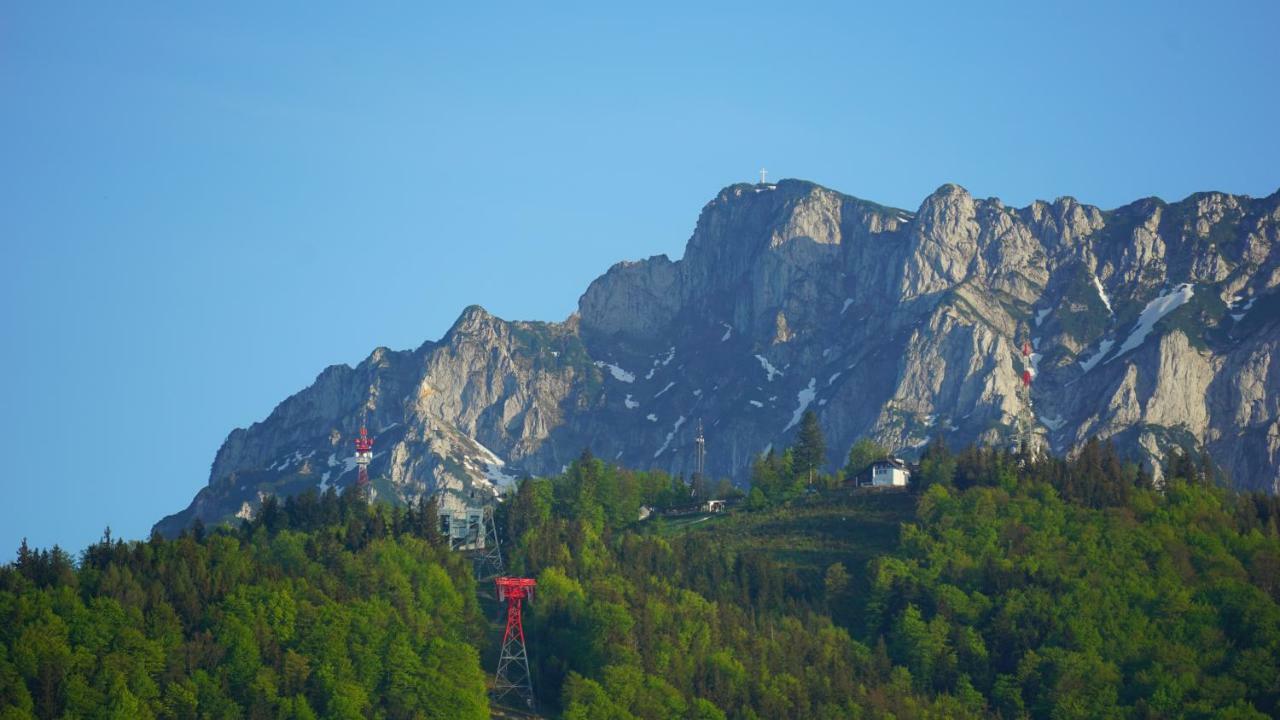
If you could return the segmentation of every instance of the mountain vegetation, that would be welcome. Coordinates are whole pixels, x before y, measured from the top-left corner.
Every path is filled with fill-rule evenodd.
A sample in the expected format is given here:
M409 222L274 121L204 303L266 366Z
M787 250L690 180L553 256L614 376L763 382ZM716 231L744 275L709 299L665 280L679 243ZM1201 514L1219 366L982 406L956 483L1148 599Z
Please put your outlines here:
M883 452L863 442L835 474L807 455L822 439L801 429L796 447L756 458L749 496L727 515L663 515L637 522L640 509L689 506L688 486L666 473L627 470L585 453L558 476L525 480L497 513L512 572L538 578L538 592L526 619L534 681L543 714L578 720L593 718L1257 718L1280 714L1280 501L1271 496L1239 494L1219 487L1213 462L1189 452L1169 455L1160 489L1141 466L1123 461L1110 443L1090 442L1071 460L933 442L923 455L910 492L857 489L841 481ZM431 503L395 508L332 492L266 501L255 518L234 529L194 528L177 538L124 543L107 536L74 559L64 551L20 548L15 562L0 569L0 718L485 718L497 609L463 557L441 547Z

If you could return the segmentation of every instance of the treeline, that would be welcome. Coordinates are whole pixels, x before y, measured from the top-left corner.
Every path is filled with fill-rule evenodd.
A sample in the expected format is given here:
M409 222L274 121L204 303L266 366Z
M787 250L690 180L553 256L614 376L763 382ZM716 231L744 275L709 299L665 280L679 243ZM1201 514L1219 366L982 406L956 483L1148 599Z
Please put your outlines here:
M0 569L0 718L265 718L487 718L485 679L476 648L484 632L468 561L438 546L434 510L428 503L413 509L368 506L354 496L328 494L307 493L282 504L269 499L255 519L237 530L207 533L199 527L177 539L126 543L106 537L84 551L77 567L64 552L20 549L16 563Z

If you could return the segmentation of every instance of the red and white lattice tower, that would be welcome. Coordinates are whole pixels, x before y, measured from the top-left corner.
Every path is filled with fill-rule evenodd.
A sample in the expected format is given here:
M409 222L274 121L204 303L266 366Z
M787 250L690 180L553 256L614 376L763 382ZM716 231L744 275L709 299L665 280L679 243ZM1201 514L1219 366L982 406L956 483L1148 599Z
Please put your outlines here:
M1035 360L1032 345L1029 341L1024 339L1021 350L1023 369L1019 393L1021 402L1016 434L1018 446L1016 450L1031 453L1034 449L1032 445L1033 441L1034 417L1031 395L1031 385L1035 375Z
M355 438L355 460L358 471L356 488L359 492L367 493L369 485L368 466L372 458L372 450L374 439L368 436L367 428L362 423L359 436Z
M500 577L495 580L499 602L507 602L507 623L502 643L500 659L495 677L493 696L495 702L499 702L512 693L523 700L531 711L535 704L522 620L522 603L526 600L532 601L536 580L531 578L509 577Z

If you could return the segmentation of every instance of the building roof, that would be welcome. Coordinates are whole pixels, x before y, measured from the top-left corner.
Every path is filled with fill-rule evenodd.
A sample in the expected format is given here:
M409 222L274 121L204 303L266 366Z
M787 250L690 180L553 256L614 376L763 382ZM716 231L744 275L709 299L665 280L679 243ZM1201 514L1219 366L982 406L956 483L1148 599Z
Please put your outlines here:
M905 471L909 473L909 469L904 461L896 457L890 457L872 463L871 467L874 468L887 466Z

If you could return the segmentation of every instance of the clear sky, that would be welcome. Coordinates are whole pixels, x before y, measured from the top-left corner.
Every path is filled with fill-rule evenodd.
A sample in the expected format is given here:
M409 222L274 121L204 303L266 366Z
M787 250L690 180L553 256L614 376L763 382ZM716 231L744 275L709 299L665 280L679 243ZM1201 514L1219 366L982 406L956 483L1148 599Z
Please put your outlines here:
M0 480L0 558L11 558L20 538L79 551L109 524L117 536L144 537L155 519L184 507L205 481L215 451L231 428L261 419L330 363L357 363L378 345L405 349L442 335L466 304L477 303L506 318L559 320L571 313L587 283L615 261L664 253L678 258L703 204L728 183L753 180L764 165L772 178L803 177L854 195L910 209L945 181L1018 205L1067 194L1109 208L1150 194L1173 200L1207 188L1261 196L1280 188L1280 3L1230 3L964 3L674 3L588 3L554 10L547 3L357 4L358 10L327 8L324 3L206 3L180 11L171 3L7 3L0 10L0 376L4 393L0 424L9 457Z

